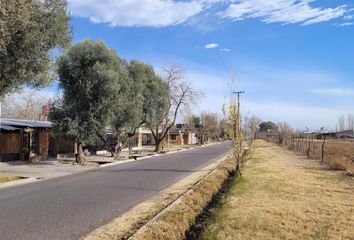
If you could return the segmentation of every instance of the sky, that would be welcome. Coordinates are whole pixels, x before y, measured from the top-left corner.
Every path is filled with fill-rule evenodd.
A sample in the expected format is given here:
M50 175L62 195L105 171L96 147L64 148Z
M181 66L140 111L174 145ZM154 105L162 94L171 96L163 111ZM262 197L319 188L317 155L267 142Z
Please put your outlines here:
M90 38L103 40L108 47L115 49L118 55L129 60L137 59L154 66L158 73L165 67L175 64L182 68L186 77L196 89L205 94L192 109L197 114L204 111L221 113L221 107L229 93L228 83L235 68L236 90L244 90L241 100L243 116L255 115L265 121L287 122L295 128L302 129L308 127L315 130L321 127L334 128L340 115L354 112L354 2L349 0L179 0L68 0L68 9L72 16L71 23L73 27L74 43ZM52 91L56 88L51 87L42 91Z

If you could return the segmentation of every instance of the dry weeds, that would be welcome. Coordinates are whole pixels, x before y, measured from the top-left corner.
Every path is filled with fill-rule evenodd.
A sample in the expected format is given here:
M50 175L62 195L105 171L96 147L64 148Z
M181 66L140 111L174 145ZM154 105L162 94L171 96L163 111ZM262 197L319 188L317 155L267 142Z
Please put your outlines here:
M311 160L303 156L298 156L293 152L264 141L256 141L252 159L247 160L243 178L236 181L229 193L225 198L221 207L217 211L215 218L211 219L202 239L206 240L217 239L241 240L255 239L354 239L354 180L343 172L335 171L330 171L326 165L320 165L317 160Z
M4 183L18 180L20 179L20 177L14 176L0 176L0 183Z

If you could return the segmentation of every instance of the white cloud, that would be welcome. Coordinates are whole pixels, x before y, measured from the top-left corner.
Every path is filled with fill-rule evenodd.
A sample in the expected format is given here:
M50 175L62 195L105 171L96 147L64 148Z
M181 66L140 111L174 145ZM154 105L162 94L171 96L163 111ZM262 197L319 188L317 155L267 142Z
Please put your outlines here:
M228 48L221 48L220 51L223 52L230 52L232 50Z
M344 22L346 23L339 24L339 26L343 26L344 27L349 26L353 26L354 24L354 22Z
M266 23L282 23L286 24L295 23L300 23L304 25L308 25L331 20L342 17L347 13L347 8L345 4L334 8L329 8L313 7L309 4L314 0L238 0L234 3L229 5L227 9L223 12L219 13L219 15L226 19L238 20L242 20L250 18L257 18Z
M133 26L140 27L163 27L185 23L193 17L202 13L206 13L204 17L208 16L207 9L212 9L213 6L226 7L224 11L218 14L224 19L241 20L251 18L256 18L268 23L299 23L305 25L313 24L339 18L351 19L350 11L345 4L332 8L314 7L310 4L315 0L187 0L183 1L177 0L76 0L68 0L70 13L74 16L88 18L95 23L105 23L114 26L124 26L129 27Z
M138 26L161 27L183 23L190 17L199 13L213 1L191 1L185 2L169 0L104 0L106 1L98 0L69 0L69 9L74 16L89 18L93 23L107 23L113 26Z
M354 96L354 89L338 88L324 88L320 89L314 89L310 91L312 92L319 95L334 96L338 96L342 97L347 96Z
M206 44L205 47L206 49L210 49L217 48L219 45L216 43L208 43L210 44Z

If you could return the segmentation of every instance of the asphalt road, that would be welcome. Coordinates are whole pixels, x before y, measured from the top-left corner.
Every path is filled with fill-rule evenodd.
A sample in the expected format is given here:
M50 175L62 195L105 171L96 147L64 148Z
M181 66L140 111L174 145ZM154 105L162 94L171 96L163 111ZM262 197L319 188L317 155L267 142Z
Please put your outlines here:
M227 144L218 144L168 155L163 155L140 161L132 162L87 172L5 189L0 190L0 240L10 239L17 240L48 240L77 239L103 224L122 214L135 205L153 196L165 188L195 171L204 167L226 153L229 148Z

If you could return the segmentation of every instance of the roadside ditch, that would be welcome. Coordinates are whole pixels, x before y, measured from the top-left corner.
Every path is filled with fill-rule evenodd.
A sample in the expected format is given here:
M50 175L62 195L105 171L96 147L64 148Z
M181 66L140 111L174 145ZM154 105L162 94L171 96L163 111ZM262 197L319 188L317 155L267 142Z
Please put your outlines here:
M83 239L88 240L125 239L132 240L143 240L150 239L159 240L166 239L175 240L186 239L190 240L198 239L203 230L204 223L212 216L215 207L218 205L220 200L227 192L237 176L235 162L228 155L211 164L166 189L158 196L134 207L127 212L103 226L86 235Z

